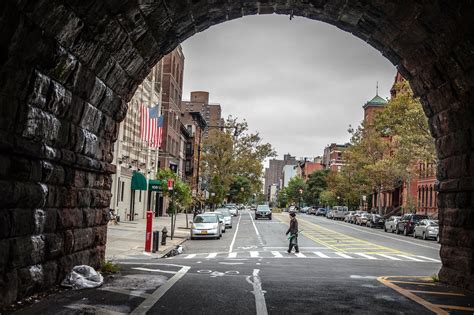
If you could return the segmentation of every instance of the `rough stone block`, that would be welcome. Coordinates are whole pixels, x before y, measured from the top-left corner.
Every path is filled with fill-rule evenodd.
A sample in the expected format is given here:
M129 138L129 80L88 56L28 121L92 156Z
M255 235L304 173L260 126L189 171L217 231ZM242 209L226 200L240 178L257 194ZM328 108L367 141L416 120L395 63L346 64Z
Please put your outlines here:
M7 210L0 209L0 240L6 238L10 236L11 223L10 216L10 212Z
M16 270L14 270L7 273L0 273L0 296L2 297L0 300L0 309L9 305L15 301L18 297L18 274Z
M31 236L18 237L11 239L10 248L11 256L10 263L9 267L13 269L15 268L28 266L39 263L44 261L45 255L45 248L44 237L41 235L35 235Z
M58 228L61 229L79 228L83 226L83 220L82 211L81 209L73 208L66 208L58 210Z
M76 229L73 231L74 237L74 244L73 251L75 252L83 250L90 247L94 244L95 238L95 234L93 229L91 228L85 228L81 229Z
M11 231L10 236L19 236L30 235L35 232L35 210L29 209L10 209L11 227Z
M9 260L10 260L10 241L7 239L0 239L0 274L3 274L7 268Z
M107 236L107 225L102 225L93 228L95 237L94 238L94 244L106 246Z
M46 259L51 260L60 257L64 255L64 243L63 234L45 234L44 237L45 237L46 255Z

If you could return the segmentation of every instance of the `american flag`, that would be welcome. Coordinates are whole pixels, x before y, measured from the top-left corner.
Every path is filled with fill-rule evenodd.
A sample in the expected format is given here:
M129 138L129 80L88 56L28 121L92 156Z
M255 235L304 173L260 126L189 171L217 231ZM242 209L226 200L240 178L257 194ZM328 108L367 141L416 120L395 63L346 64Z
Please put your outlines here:
M147 142L149 146L154 147L161 147L162 139L164 116L159 116L158 105L150 108L142 104L140 109L141 117L141 122L140 137L143 141Z

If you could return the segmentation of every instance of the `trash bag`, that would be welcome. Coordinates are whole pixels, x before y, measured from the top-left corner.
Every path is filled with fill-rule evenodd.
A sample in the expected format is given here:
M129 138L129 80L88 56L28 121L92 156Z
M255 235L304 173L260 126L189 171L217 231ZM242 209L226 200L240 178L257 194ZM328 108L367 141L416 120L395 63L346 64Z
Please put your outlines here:
M80 289L100 287L103 283L103 276L99 273L95 271L92 267L85 265L77 265L72 270L65 278L62 282L61 285L65 287L69 287L76 290Z
M177 245L179 246L175 246L177 247L173 249L164 256L165 257L170 257L178 255L182 253L183 253L183 247L181 245Z

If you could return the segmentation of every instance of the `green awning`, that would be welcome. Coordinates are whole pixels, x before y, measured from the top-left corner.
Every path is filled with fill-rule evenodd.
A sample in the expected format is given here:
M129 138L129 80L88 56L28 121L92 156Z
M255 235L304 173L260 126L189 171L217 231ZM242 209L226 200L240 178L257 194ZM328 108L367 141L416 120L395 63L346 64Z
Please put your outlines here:
M144 175L140 173L135 171L132 176L131 183L131 190L147 190L147 181Z
M152 191L161 191L162 180L149 180L149 190Z

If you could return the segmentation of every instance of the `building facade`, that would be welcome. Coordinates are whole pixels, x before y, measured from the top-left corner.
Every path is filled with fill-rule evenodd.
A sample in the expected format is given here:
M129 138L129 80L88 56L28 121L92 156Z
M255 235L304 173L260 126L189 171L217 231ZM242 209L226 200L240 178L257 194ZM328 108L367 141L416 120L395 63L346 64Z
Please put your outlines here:
M348 143L344 144L340 144L332 143L325 148L321 163L324 169L329 169L332 171L338 172L341 171L345 164L344 155L344 151L348 148L349 144Z
M296 170L296 166L294 165L286 165L283 167L282 174L282 188L288 187L289 182L293 177L297 176Z
M265 169L264 188L264 193L267 201L270 201L270 189L272 185L276 185L278 189L283 186L282 177L282 173L284 165L296 165L297 161L295 157L289 154L285 154L283 160L273 159L269 159L269 167Z
M161 89L163 64L160 60L138 88L130 101L128 105L128 111L124 120L120 123L119 128L118 138L114 145L114 157L113 164L116 165L116 173L112 177L112 186L111 190L112 194L110 208L114 210L121 220L129 221L137 219L142 219L146 217L148 196L146 191L132 189L132 179L143 176L147 181L155 178L158 167L158 159L159 155L158 148L149 146L146 142L141 140L140 135L140 108L142 104L149 108L161 104ZM152 196L151 205L155 205L156 197L154 193Z
M207 138L209 134L209 129L216 128L222 128L224 125L224 121L222 117L222 112L221 105L216 103L209 103L209 92L205 91L192 91L190 94L190 101L182 101L182 107L184 111L189 112L200 112L206 123L206 126L204 131L203 136Z

